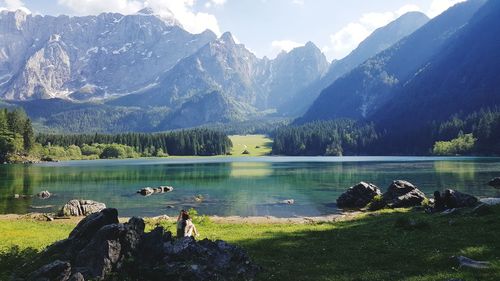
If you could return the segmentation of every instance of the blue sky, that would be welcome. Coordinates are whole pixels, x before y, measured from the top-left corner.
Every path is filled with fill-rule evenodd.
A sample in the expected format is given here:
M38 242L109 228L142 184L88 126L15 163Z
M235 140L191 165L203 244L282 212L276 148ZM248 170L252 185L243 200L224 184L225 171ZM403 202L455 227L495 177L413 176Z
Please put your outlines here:
M173 14L189 32L198 33L208 28L219 34L226 31L231 31L238 41L244 44L259 57L266 56L273 57L282 50L288 51L292 48L312 41L327 55L328 59L339 59L346 55L374 30L390 22L405 12L417 10L426 13L429 17L434 17L451 6L464 0L301 0L0 0L0 9L11 9L22 8L37 14L50 15L66 14L73 15L97 14L103 12L116 12L131 14L145 6L150 6L161 14Z

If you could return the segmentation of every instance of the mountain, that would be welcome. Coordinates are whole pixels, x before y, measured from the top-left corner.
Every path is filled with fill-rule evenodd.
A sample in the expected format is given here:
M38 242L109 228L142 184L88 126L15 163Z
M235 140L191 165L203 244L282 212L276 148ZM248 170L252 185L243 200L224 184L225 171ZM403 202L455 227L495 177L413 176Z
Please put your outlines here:
M152 87L163 73L174 66L178 61L192 54L209 42L213 41L216 37L210 30L199 34L191 34L183 29L173 17L158 16L150 9L144 9L133 15L124 15L112 13L81 17L28 15L21 11L12 12L4 11L0 12L0 98L8 100L23 100L53 98L61 98L77 100L85 100L100 99L117 95L122 95Z
M468 114L483 108L500 106L500 90L499 86L500 74L498 67L500 63L500 41L497 36L500 32L500 1L491 0L486 3L462 29L449 40L440 53L428 62L425 67L402 85L395 93L395 98L390 100L379 110L374 114L373 119L391 129L403 130L410 123L415 130L434 121L444 120L457 113Z
M398 98L397 91L425 69L430 63L450 46L451 40L464 29L473 16L485 2L484 0L472 0L456 5L400 41L388 49L369 59L346 75L338 79L323 91L304 116L296 122L303 122L341 118L366 119L370 120L377 112L389 113L383 106L389 101Z
M227 122L242 121L271 112L301 89L319 77L325 72L329 65L325 57L317 47L310 42L287 53L283 53L273 60L258 58L241 44L236 43L231 33L226 32L219 38L205 45L192 55L183 59L161 77L157 85L141 92L129 95L108 101L107 105L142 107L148 108L160 106L166 107L175 112L165 119L164 126L177 128L205 124L215 122ZM203 118L196 116L196 112L202 112L206 113ZM187 115L188 111L192 113L190 121ZM218 100L221 104L217 104L211 98Z
M300 115L304 113L313 102L320 94L322 90L347 73L371 57L390 47L405 37L411 34L429 21L429 19L425 14L418 12L410 12L401 16L397 19L387 25L376 30L363 41L359 45L359 46L343 59L336 61L332 63L327 73L306 87L279 109L281 113L291 115Z
M268 103L271 107L276 108L280 107L286 102L295 96L299 92L324 75L328 69L329 64L325 56L318 47L311 42L307 42L305 46L296 48L287 53L283 52L277 56L277 58L271 61L267 80L267 85L269 93Z

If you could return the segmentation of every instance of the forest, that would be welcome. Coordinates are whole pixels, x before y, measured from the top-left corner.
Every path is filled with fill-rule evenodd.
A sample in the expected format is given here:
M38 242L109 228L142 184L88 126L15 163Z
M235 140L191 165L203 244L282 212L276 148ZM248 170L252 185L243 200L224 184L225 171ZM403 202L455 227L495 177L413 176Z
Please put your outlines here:
M372 145L377 141L379 137L373 124L364 124L348 119L340 119L331 121L319 121L298 126L286 126L276 130L273 134L274 141L272 151L276 155L289 155L293 156L302 155L322 155L331 156L354 155L367 154Z
M218 131L209 129L195 129L153 134L139 133L111 134L35 134L31 121L22 109L0 109L0 162L21 163L44 161L90 159L128 158L143 157L163 157L171 155L198 156L224 155L230 152L232 144L227 135Z
M298 125L289 125L276 130L273 134L274 142L272 153L278 155L410 155L483 155L487 156L500 155L500 107L487 108L468 114L456 114L443 121L434 121L423 128L410 130L392 131L386 130L382 124L369 123L347 119L338 119L330 121L319 121Z

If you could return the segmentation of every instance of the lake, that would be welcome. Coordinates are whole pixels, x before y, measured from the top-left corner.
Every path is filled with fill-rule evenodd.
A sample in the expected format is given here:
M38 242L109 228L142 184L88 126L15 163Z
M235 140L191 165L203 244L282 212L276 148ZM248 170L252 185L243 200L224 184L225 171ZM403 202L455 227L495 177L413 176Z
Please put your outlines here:
M0 214L10 213L45 212L55 210L71 199L92 199L118 209L121 216L137 216L176 215L180 209L196 208L200 214L227 216L231 215L248 216L275 216L280 217L313 216L337 213L336 198L349 187L361 181L373 182L384 191L393 180L404 179L415 184L429 196L435 190L451 188L481 197L500 197L500 191L485 184L492 178L500 175L500 158L444 157L259 157L237 158L214 157L210 158L181 158L75 161L29 165L0 165ZM144 197L135 192L142 187L168 185L175 187L174 192ZM14 199L14 194L33 195L43 190L48 190L54 195L46 200L35 198ZM284 199L295 199L294 205L279 204ZM196 195L203 195L203 202L195 202Z

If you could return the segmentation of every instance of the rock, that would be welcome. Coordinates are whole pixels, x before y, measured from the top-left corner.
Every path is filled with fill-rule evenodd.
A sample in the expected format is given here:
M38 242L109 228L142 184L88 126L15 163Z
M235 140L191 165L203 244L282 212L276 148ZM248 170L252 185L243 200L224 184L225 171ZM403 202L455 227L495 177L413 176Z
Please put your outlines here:
M160 186L155 188L147 187L143 188L136 192L144 196L149 196L153 194L159 193L163 193L172 192L174 188L170 186Z
M30 280L59 281L66 281L70 278L71 272L71 263L59 260L55 260L55 261L43 266L34 272L30 276Z
M138 191L138 193L139 193L144 196L149 196L153 194L155 192L153 188L149 187L145 187Z
M74 281L93 280L179 280L253 280L259 268L250 261L245 251L240 248L221 241L202 240L198 242L191 238L174 239L171 233L159 227L148 233L144 233L145 224L141 218L131 218L126 224L118 223L117 209L105 209L100 212L88 216L82 220L65 240L57 242L50 246L36 258L35 262L43 262L47 264L31 274L37 280L70 280Z
M160 186L160 188L161 188L163 192L171 192L175 189L171 186Z
M283 200L278 203L284 204L291 205L293 205L295 203L294 199L285 199L287 200Z
M18 194L14 194L13 198L15 199L19 199L20 197L20 195Z
M72 275L68 281L85 281L85 279L83 275L79 272L77 272Z
M378 195L382 195L381 191L376 185L369 183L361 182L356 185L352 186L337 199L337 206L340 208L362 208L366 206L374 197Z
M412 207L421 205L424 200L427 199L424 193L411 183L407 181L401 180L397 180L392 183L389 187L386 193L383 194L383 199L389 207L394 208L399 208Z
M500 177L495 177L497 178L494 178L488 182L488 186L489 185L496 188L500 188Z
M445 206L448 208L455 208L472 207L476 206L479 200L475 197L474 196L450 189L446 189L443 198L444 198Z
M51 197L51 193L50 192L45 190L46 191L42 191L37 194L37 197L43 199L49 199L47 198Z
M90 200L71 200L63 206L59 213L62 216L86 216L95 213L99 212L106 208L106 204Z
M486 204L482 203L473 208L472 214L474 214L478 216L483 216L488 215L493 213L493 212L490 206Z
M203 195L199 194L195 196L194 197L195 202L198 202L199 203L203 201L204 199Z
M460 256L456 257L451 257L454 258L458 261L460 267L465 267L477 269L485 269L490 267L490 263L485 261L478 261L468 258L464 256Z
M481 200L480 198L480 202L491 206L498 205L500 205L500 198L482 198Z

